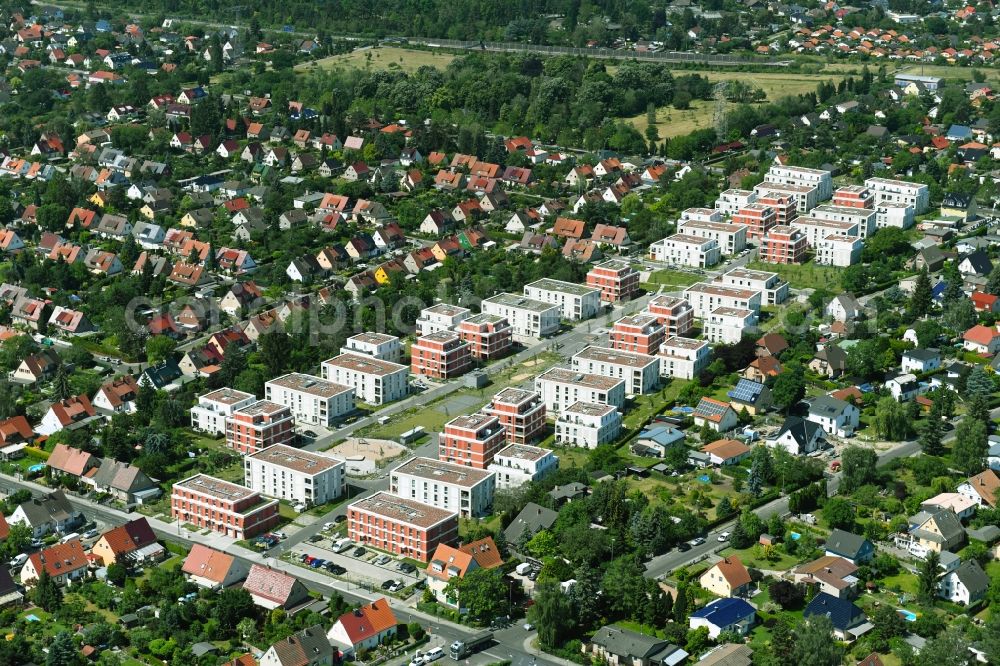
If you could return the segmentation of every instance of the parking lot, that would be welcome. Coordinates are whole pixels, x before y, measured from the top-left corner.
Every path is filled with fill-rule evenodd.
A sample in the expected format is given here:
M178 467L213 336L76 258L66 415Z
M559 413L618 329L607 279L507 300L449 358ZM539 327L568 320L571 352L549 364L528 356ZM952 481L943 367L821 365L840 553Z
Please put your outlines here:
M289 554L289 560L304 565L303 558L317 558L323 561L321 565L313 568L321 569L331 575L366 589L377 590L389 581L401 581L405 589L409 588L425 578L420 568L410 572L400 570L401 560L365 546L364 553L359 556L354 555L358 546L353 545L342 553L335 553L330 538L324 534L320 541L314 543L306 542L297 545ZM346 571L337 574L337 566ZM328 567L327 563L332 563L332 567Z

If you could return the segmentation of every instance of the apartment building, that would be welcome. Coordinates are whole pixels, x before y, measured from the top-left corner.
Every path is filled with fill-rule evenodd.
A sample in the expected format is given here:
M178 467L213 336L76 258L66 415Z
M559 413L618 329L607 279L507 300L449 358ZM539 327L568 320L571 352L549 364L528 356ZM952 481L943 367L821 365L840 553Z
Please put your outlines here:
M488 470L496 476L496 489L506 489L519 487L530 481L538 481L558 469L558 459L551 450L543 448L521 444L511 444L498 452Z
M171 496L171 516L179 522L193 525L198 528L206 528L226 536L239 540L250 538L267 531L276 526L280 519L278 511L278 500L266 500L258 491L203 474L198 474L173 484Z
M458 333L446 330L419 336L410 349L412 374L438 379L448 379L460 376L472 369L473 360L470 345L462 340Z
M585 373L570 369L557 367L548 370L535 379L535 390L541 396L546 409L550 412L557 413L577 402L607 404L620 409L624 406L626 391L626 383L624 379L615 378Z
M830 205L821 205L811 211L810 216L816 219L828 220L858 224L858 234L861 239L865 239L874 233L876 229L876 211L872 209L867 209Z
M751 203L737 210L732 217L733 224L746 226L747 230L746 235L748 239L762 239L769 230L777 224L777 217L774 207L760 203Z
M462 517L479 517L488 515L492 506L496 484L494 474L485 470L423 457L415 457L403 463L390 472L390 492L395 496L412 500L444 510L458 513Z
M612 405L594 403L576 402L560 413L555 423L555 440L561 444L591 449L616 440L620 434L622 422L622 413Z
M775 226L788 225L798 214L798 204L794 197L777 192L763 191L757 195L757 203L771 208L775 214Z
M864 185L872 191L875 197L876 204L892 203L906 205L913 208L916 216L927 212L929 204L929 189L927 185L905 181L874 177L866 180Z
M803 232L791 226L779 225L770 230L760 246L758 253L759 260L763 262L781 264L797 264L805 261L808 249L807 238Z
M716 279L715 282L727 286L759 291L764 295L764 303L768 305L775 305L783 303L789 297L789 283L781 278L779 274L774 272L755 270L738 267L728 271Z
M467 308L443 303L439 303L423 309L416 321L416 326L420 335L429 335L436 332L452 330L462 321L472 316L472 312Z
M289 408L298 423L331 427L341 418L354 411L354 388L327 381L319 377L300 373L291 373L265 382L265 399Z
M663 343L657 356L660 364L660 374L664 377L691 380L699 376L709 363L710 353L710 347L708 343L702 340L677 336L672 336Z
M409 499L398 497L383 491L351 504L347 507L348 536L356 543L373 547L399 556L410 557L422 562L428 562L439 544L450 545L458 541L458 513L441 509Z
M497 417L482 412L468 415L461 415L446 423L443 432L439 438L439 458L442 461L486 470L496 453L506 445L506 432Z
M659 323L664 326L666 336L685 335L693 328L694 318L694 312L689 302L683 298L661 294L653 297L649 302L645 312L655 317Z
M513 334L511 325L506 318L486 313L481 313L463 321L455 328L462 341L468 344L472 357L477 360L486 361L504 357L513 350Z
M396 336L381 333L363 332L347 338L345 346L341 348L340 353L352 353L394 363L399 363L402 357L402 345L400 339Z
M688 208L681 212L678 222L678 227L683 222L693 221L702 222L723 222L723 216L721 212L713 208L693 207Z
M338 356L322 362L321 367L322 379L353 388L356 397L369 404L379 405L401 399L408 394L408 367L400 364L354 353L343 353Z
M257 401L256 395L229 388L220 388L198 397L198 403L190 409L191 426L193 430L216 435L223 435L226 431L226 420L233 412Z
M874 192L865 186L859 185L847 185L836 189L833 193L831 202L833 206L864 209L874 209L876 201Z
M546 408L538 392L508 386L495 394L490 402L481 409L483 413L497 418L505 433L506 441L511 444L526 444L540 437L544 432L546 421Z
M913 226L915 219L915 214L914 209L911 205L900 203L884 202L876 205L875 214L876 212L875 223L876 229L880 229L888 227L894 227L906 230Z
M814 248L821 240L832 234L836 234L860 237L860 230L857 222L845 222L816 218L809 216L799 216L791 223L792 227L803 233L809 246Z
M346 492L346 466L344 461L324 453L307 451L284 445L275 445L244 457L244 486L266 496L309 506L326 504L339 498Z
M678 222L678 231L684 234L697 236L702 238L714 240L718 243L721 253L725 255L734 255L743 251L746 247L748 229L747 225L711 221L689 220Z
M718 263L721 259L721 249L718 241L687 233L677 233L673 235L652 243L649 248L649 255L652 260L674 265L702 268L710 267Z
M226 420L226 443L228 447L243 454L251 454L273 445L290 443L294 438L294 417L289 407L267 400L261 400L234 411Z
M753 311L748 309L727 307L719 307L712 311L708 317L703 320L703 335L710 343L719 343L734 344L740 341L744 334L753 333L757 324L757 314Z
M828 170L773 164L769 169L765 180L782 184L815 187L819 201L827 200L831 198L833 190L832 174Z
M735 216L739 210L748 206L756 202L756 195L753 191L733 188L722 192L716 200L715 207L723 216Z
M608 303L615 303L630 300L635 296L639 288L639 273L626 262L619 260L610 260L597 265L588 272L586 281L587 285L601 290L601 301Z
M623 317L614 323L609 335L611 349L648 355L655 355L666 338L666 327L658 321L656 316L649 314L637 314Z
M593 346L589 346L572 357L572 368L580 372L625 380L627 394L634 395L646 394L656 391L659 385L659 363L654 356Z
M846 267L860 262L863 245L863 241L856 237L833 234L818 242L814 249L814 260L816 264Z
M561 324L562 309L558 306L517 294L505 292L483 300L481 304L481 312L505 318L511 323L513 339L520 342L532 342L554 334L558 331Z
M685 289L683 296L692 304L695 318L705 318L715 309L719 307L744 308L753 310L756 314L760 312L762 296L760 291L703 282L698 282Z
M597 316L601 307L600 290L589 286L547 278L543 278L524 286L524 295L534 300L558 306L564 319L572 321L581 321Z

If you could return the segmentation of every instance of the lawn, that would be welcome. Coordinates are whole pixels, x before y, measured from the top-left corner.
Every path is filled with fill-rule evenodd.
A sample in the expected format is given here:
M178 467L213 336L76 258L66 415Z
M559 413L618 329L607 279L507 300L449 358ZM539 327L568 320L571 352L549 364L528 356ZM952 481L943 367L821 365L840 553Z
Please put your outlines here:
M843 269L830 266L820 266L811 263L801 264L776 264L760 262L751 262L747 267L751 269L778 273L784 279L799 288L826 289L839 292Z
M694 273L667 269L662 269L650 273L646 284L686 287L703 279L700 275Z
M916 595L918 591L918 585L917 576L902 568L899 573L893 576L884 578L882 587L886 590L893 590L898 589L910 595Z
M326 70L339 68L354 69L397 70L411 73L423 66L432 66L440 69L448 66L457 56L446 53L396 47L380 47L355 50L348 54L341 54L299 64L294 67L298 71L306 71L316 68Z
M769 560L758 557L755 553L755 545L749 548L741 549L728 548L719 553L721 556L726 557L733 555L737 556L745 566L761 569L777 571L785 571L795 566L799 563L798 559L786 553L779 547L774 548L773 551L776 555L775 559Z

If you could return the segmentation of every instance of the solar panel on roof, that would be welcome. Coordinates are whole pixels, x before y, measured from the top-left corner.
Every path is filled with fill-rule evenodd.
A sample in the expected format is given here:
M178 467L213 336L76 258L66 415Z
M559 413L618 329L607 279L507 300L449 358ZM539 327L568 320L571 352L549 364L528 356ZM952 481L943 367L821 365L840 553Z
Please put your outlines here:
M740 402L749 403L755 402L759 397L763 386L759 383L744 379L741 379L734 388L728 392L728 396L732 399Z

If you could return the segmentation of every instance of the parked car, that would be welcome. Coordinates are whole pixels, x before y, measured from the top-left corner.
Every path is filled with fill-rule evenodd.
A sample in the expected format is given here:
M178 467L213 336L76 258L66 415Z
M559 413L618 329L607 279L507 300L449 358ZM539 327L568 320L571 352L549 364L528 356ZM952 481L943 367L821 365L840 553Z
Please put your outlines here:
M327 571L334 575L342 575L346 573L347 569L331 561L326 563L325 567Z
M382 590L389 590L392 585L393 585L395 581L391 579L384 581L380 586Z
M97 537L99 534L98 530L94 529L90 529L83 534L83 538L88 539Z
M322 566L326 563L326 560L320 558L316 558L310 562L310 567L314 568L318 568Z
M389 591L394 593L403 590L406 586L402 581L396 580L397 581L392 581L392 583L388 589Z
M338 524L343 522L347 519L347 515L339 515L334 518L334 523Z
M398 570L407 573L412 573L416 571L416 567L412 564L408 562L402 562L397 566Z
M283 532L277 531L272 533L273 536L280 540L284 540L287 539L287 535Z
M721 543L723 543L729 540L730 536L730 532L726 531L724 531L717 537L717 541Z
M360 557L366 554L367 550L363 547L357 547L353 552L353 556L356 557Z
M378 557L374 560L374 564L382 566L390 562L391 558L387 555L383 554Z
M322 541L323 537L322 536L317 534L310 537L308 540L309 543L317 543L321 541Z
M705 543L705 538L699 536L692 539L688 542L691 546L697 546L701 545Z
M335 523L333 522L326 522L323 527L323 531L324 530L328 531L331 530L335 527Z

